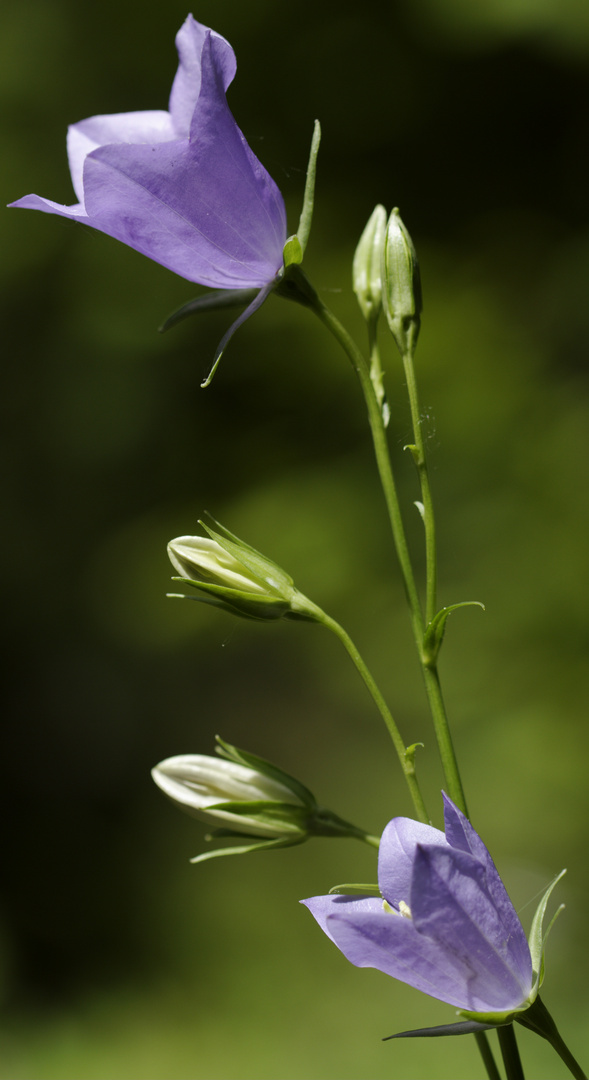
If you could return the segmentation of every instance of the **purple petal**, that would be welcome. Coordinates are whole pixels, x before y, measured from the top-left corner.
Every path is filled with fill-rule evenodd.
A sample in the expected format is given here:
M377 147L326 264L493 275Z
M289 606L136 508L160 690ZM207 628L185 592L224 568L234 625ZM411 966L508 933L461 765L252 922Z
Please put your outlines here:
M394 818L386 827L382 835L379 851L379 866L378 875L380 891L390 904L397 904L400 900L409 901L415 854L417 844L448 846L444 834L431 826L406 818Z
M530 994L532 983L531 960L521 925L507 895L498 908L488 888L485 867L470 854L437 846L417 849L410 904L415 929L422 938L441 949L450 965L464 973L464 1002L461 1007L475 1011L504 1011L521 1005Z
M89 224L84 206L80 204L69 206L62 205L56 202L34 194L29 194L12 203L8 204L9 208L13 207L34 209L81 221L85 224Z
M263 231L268 223L262 204L241 199L239 177L227 177L224 192L216 186L215 163L204 161L193 144L179 141L158 146L130 146L116 145L101 147L86 159L84 174L85 205L89 224L116 238L189 280L213 287L226 288L262 287L275 277L282 264L275 233L270 236L271 246Z
M176 36L176 46L179 57L179 65L172 88L169 103L169 109L177 136L188 137L193 113L200 94L201 86L201 59L204 43L208 35L211 37L216 63L222 75L223 90L226 91L235 76L236 64L234 51L227 41L220 35L200 24L190 14Z
M335 913L355 917L362 914L378 913L382 911L382 899L373 897L365 897L359 898L355 896L333 894L325 896L319 896L300 901L303 905L307 907L322 929L332 941L337 944L328 925L328 920Z
M152 111L125 113L92 117L69 127L67 139L67 148L70 171L75 192L80 202L84 203L83 182L83 168L87 155L103 145L114 143L151 143L166 142L175 138L170 114L164 111Z
M531 963L529 947L521 924L494 863L485 845L466 817L443 792L446 837L451 847L472 854L485 869L485 884L494 906L501 918L510 942L510 948L518 970L527 972Z
M203 175L212 190L206 193L206 213L215 215L214 232L219 242L230 247L238 236L246 248L257 252L271 272L266 274L265 283L272 279L283 263L283 250L286 239L286 213L281 193L272 179L250 149L227 105L224 88L224 71L219 65L215 39L209 37L205 42L202 55L202 90L191 122L190 143L196 147Z
M180 61L170 100L171 114L155 111L93 117L70 128L68 147L72 177L79 204L69 207L32 194L12 204L79 220L118 239L190 281L224 289L263 288L273 282L283 263L282 251L286 238L286 214L281 194L268 173L252 153L227 106L225 92L235 72L235 56L227 41L188 17L178 36Z
M191 142L180 140L153 146L117 144L99 147L87 158L84 173L85 201L89 224L113 236L191 281L219 288L261 287L272 281L282 265L282 249L287 235L284 205L278 189L247 146L227 106L223 86L223 72L215 67L216 58L209 34L205 39L202 55L202 89L192 120Z
M470 964L459 957L449 955L444 947L418 933L411 919L394 912L384 910L381 901L373 900L371 910L366 910L367 901L355 902L365 904L365 910L352 910L352 903L329 911L317 902L335 898L315 898L316 909L306 900L307 905L327 934L350 962L359 967L371 967L408 984L425 993L459 1008L482 1012L490 1007L486 996L478 997L467 990L472 973Z

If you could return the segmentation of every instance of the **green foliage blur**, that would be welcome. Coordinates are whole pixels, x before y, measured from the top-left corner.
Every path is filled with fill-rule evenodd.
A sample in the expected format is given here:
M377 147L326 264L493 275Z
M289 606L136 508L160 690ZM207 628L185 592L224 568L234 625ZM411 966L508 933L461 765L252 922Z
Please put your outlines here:
M342 649L316 625L249 625L195 604L169 600L168 539L192 531L205 510L293 574L296 585L348 628L377 677L407 740L426 743L417 760L428 801L441 824L440 776L358 387L343 354L304 310L273 297L232 341L210 389L200 390L228 313L207 314L160 336L157 325L196 293L193 286L105 236L55 217L13 209L2 216L3 432L5 740L2 797L4 883L0 905L1 1080L347 1080L474 1076L482 1073L473 1039L382 1043L395 1030L452 1021L452 1010L376 973L352 969L296 902L340 882L375 878L375 854L350 841L313 841L299 848L191 867L187 859L205 849L205 828L164 801L148 773L157 760L178 753L212 753L215 733L293 772L331 809L374 833L410 806L384 727ZM355 244L376 202L399 206L420 254L425 307L417 360L439 524L441 602L483 601L451 616L440 669L473 820L493 854L527 929L539 890L565 865L570 869L557 897L568 905L549 939L544 998L577 1058L589 1057L585 966L588 962L587 528L589 519L588 279L589 8L584 0L370 0L361 3L202 0L192 14L228 37L239 59L229 103L250 144L282 188L295 229L314 117L323 122L315 218L305 266L319 292L363 342L350 279ZM65 150L66 125L95 114L165 107L176 66L174 37L188 10L176 0L158 6L123 0L84 7L70 0L3 0L0 29L4 204L32 191L65 203L73 201ZM391 444L417 561L422 555L416 477L404 446L411 438L400 363L383 328ZM523 1062L538 1079L566 1075L550 1048L522 1031Z

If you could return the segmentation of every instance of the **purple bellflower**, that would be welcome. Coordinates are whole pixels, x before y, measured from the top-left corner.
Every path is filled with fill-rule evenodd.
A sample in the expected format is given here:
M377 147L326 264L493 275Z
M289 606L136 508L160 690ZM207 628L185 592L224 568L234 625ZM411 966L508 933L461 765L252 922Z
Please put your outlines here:
M342 895L319 896L303 901L326 934L355 966L375 968L457 1008L467 1018L502 1024L507 1017L527 1009L537 996L541 963L534 963L523 928L486 847L462 812L444 794L445 834L431 826L401 817L393 819L384 829L379 850L379 886L381 897L362 897ZM547 894L541 905L540 923L546 906Z
M188 16L176 37L179 64L170 95L169 111L155 110L91 117L68 128L67 149L73 186L79 202L69 207L31 193L10 205L34 209L80 221L119 240L186 279L212 288L235 291L235 301L253 300L231 330L256 310L279 280L283 265L283 249L287 238L285 206L279 189L250 149L227 105L226 92L236 73L236 57L227 40Z

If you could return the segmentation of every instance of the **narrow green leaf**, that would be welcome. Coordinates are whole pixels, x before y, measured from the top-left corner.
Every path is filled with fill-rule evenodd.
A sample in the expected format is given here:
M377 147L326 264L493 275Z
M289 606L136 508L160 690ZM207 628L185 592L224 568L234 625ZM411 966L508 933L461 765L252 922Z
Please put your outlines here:
M321 129L319 121L315 120L309 160L308 165L302 210L297 231L297 235L302 253L304 254L310 234L313 214L317 159L321 138Z
M203 862L210 859L227 855L239 855L257 851L274 849L291 846L301 841L300 840L287 838L285 839L281 838L276 840L271 839L247 845L242 845L234 847L220 848L199 855L190 859L191 864Z
M562 870L548 886L537 908L533 919L529 937L529 944L532 961L532 966L536 977L535 986L536 993L541 985L543 978L543 957L545 944L549 933L557 917L564 906L559 907L548 927L544 935L543 930L543 921L550 896L557 883L562 879L567 870Z

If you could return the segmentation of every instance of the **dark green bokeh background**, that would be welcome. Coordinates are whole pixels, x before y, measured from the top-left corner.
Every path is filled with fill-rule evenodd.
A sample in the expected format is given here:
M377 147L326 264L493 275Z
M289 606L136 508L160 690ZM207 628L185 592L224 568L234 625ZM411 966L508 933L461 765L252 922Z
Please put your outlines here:
M357 387L344 358L307 312L273 298L235 338L209 391L198 389L227 318L207 315L161 337L155 330L166 314L194 295L194 287L110 239L57 218L12 211L3 216L4 451L6 740L2 787L5 883L0 908L3 1080L265 1080L468 1077L482 1073L472 1040L382 1044L393 1030L452 1020L452 1010L372 972L349 966L296 902L337 882L374 879L374 856L356 844L317 841L290 851L190 867L207 831L165 802L148 777L151 765L174 752L212 752L215 732L292 770L335 810L375 832L409 806L384 729L344 653L321 630L300 624L261 627L165 598L169 575L166 540L192 530L205 509L290 570L300 588L347 625L384 688L408 740L422 739L421 775L438 820L441 782ZM441 603L480 598L487 607L457 613L449 626L441 667L473 815L528 926L536 894L563 865L570 871L557 896L568 904L550 940L544 997L578 1056L589 1055L587 1032L587 622L589 230L587 207L589 8L584 0L368 0L361 4L203 0L193 14L231 40L240 65L229 102L250 143L282 188L295 229L314 117L323 125L315 222L306 265L315 285L357 335L363 334L349 285L354 245L376 201L400 206L420 252L426 305L418 362L440 529ZM188 10L175 0L158 7L127 0L82 8L71 0L5 0L0 23L4 203L30 192L73 202L65 152L66 125L93 114L165 107L176 64L173 39ZM421 541L412 465L401 449L410 437L399 362L385 338L392 446L416 552ZM551 1078L566 1074L548 1047L522 1031L521 1043L531 1076Z

